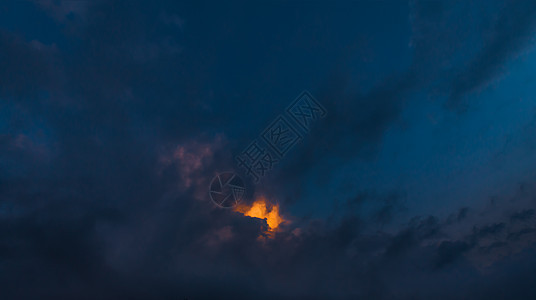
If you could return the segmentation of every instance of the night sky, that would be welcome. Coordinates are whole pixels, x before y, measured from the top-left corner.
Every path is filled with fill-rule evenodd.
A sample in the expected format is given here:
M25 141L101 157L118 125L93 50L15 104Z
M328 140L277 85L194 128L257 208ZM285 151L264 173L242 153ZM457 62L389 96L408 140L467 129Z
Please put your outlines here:
M517 299L536 299L536 2L531 0L429 1L221 1L21 1L9 0L0 2L0 299ZM277 119L299 138L257 179L238 161L253 144L259 146L265 155L275 152L263 137ZM228 171L243 179L245 190L232 207L221 208L209 193L214 177ZM310 95L309 123L303 129L288 108L303 95Z

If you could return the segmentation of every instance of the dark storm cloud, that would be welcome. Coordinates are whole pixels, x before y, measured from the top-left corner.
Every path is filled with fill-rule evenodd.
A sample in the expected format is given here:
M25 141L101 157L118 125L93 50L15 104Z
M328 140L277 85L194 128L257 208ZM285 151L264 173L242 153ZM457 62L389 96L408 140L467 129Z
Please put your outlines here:
M491 236L495 236L503 231L506 225L505 223L498 223L494 224L488 225L483 228L475 229L475 238L481 238Z
M464 1L454 1L447 3L428 1L412 1L410 6L412 10L410 18L412 30L411 48L413 52L412 62L407 71L389 75L373 89L363 94L356 94L349 91L349 75L344 72L338 73L317 90L315 96L326 106L328 114L299 147L276 177L283 182L304 177L311 169L320 165L318 174L329 174L327 170L351 159L358 158L367 160L375 158L385 132L394 125L410 99L410 93L419 90L440 95L447 93L449 106L458 106L460 97L482 86L501 74L501 66L529 45L534 26L536 7L531 1L491 2L487 8ZM472 40L483 35L485 39L482 46Z
M534 217L535 213L534 209L527 209L519 212L517 212L511 215L510 220L513 221L519 221L521 222L526 221Z
M471 212L469 208L467 207L463 207L462 209L461 207L457 213L450 214L446 221L450 224L452 224L456 222L460 222L467 218Z
M405 194L398 192L391 192L384 194L377 192L368 191L364 192L361 192L354 197L348 199L341 203L336 202L329 218L335 220L341 216L356 216L358 213L365 223L380 228L391 223L396 218L394 217L404 213L407 209L406 203L407 197Z
M521 50L529 44L533 42L534 26L536 25L536 4L532 1L521 1L507 1L501 10L498 18L484 41L484 45L477 55L470 61L463 71L458 74L452 84L451 91L451 104L457 104L465 94L481 87L486 84L501 73L502 67L509 59L519 54Z
M72 48L64 49L27 41L13 33L0 33L0 84L2 100L16 98L5 102L10 116L22 111L27 115L0 136L0 161L18 162L18 174L3 166L0 176L0 299L38 298L43 299L174 299L186 297L193 299L293 299L418 298L491 295L489 276L479 273L471 259L477 258L495 262L497 251L534 235L534 207L511 214L509 221L475 223L467 207L454 214L456 222L447 222L435 216L413 217L409 223L391 232L378 231L404 209L405 195L396 193L360 194L349 201L328 220L297 219L273 239L257 240L267 223L226 210L218 210L205 198L207 183L231 153L225 146L235 142L216 137L219 121L229 121L238 113L218 114L209 108L221 108L206 89L203 71L209 69L201 56L183 56L182 35L188 24L172 5L159 9L140 2L94 2L81 11L60 6L52 15L64 22L65 15L83 13L85 23L78 23L65 39L72 39ZM390 77L371 91L359 96L349 93L344 79L318 93L318 99L328 107L328 116L299 155L304 158L289 168L289 173L301 176L319 155L332 155L344 160L359 155L372 156L385 131L399 115L408 93L432 79L422 77L436 72L428 64L437 55L423 46L416 46L421 53L409 72ZM524 266L515 261L491 267L492 282L503 282L502 295L520 296L517 287L535 293L528 286L534 259ZM445 8L422 9L419 14L435 20ZM466 285L458 279L454 267L467 271L471 279ZM38 135L28 134L26 128L45 129L41 141ZM450 226L469 224L473 231L455 231ZM370 217L357 215L366 205L372 205ZM502 278L502 272L514 276ZM38 119L45 124L28 122ZM461 284L468 292L457 289Z
M322 169L316 174L321 174L319 180L325 180L328 174L327 169L331 168L356 157L368 159L374 158L385 132L398 117L404 104L406 94L420 83L412 71L401 76L395 76L387 80L367 94L356 96L349 95L345 92L347 87L345 84L334 84L330 88L320 92L316 95L321 103L326 106L328 112L326 118L321 120L321 124L313 128L310 134L284 162L288 163L278 173L277 179L284 182L291 180L302 179L310 170L320 165ZM325 161L329 159L333 159L327 165Z
M414 1L412 6L413 10L411 21L413 28L412 48L414 53L414 58L408 70L397 74L390 74L381 82L366 93L358 94L349 91L349 75L344 72L336 74L317 91L315 95L328 111L327 117L311 131L312 133L298 149L299 153L292 156L291 163L282 171L280 177L283 181L289 178L301 178L312 168L330 158L335 160L318 173L327 174L325 169L357 157L365 159L374 159L384 134L398 118L402 110L408 102L409 93L434 81L440 74L443 64L449 61L452 52L458 50L463 44L460 37L452 33L444 16L446 7L437 2L428 2Z
M136 101L124 95L126 88L136 82L135 74L143 69L141 64L160 55L173 55L175 50L167 44L156 46L158 53L142 47L152 47L150 42L141 41L135 53L123 55L121 45L128 45L140 31L135 29L128 33L108 29L122 23L118 16L133 16L122 10L99 10L90 12L92 19L104 11L102 28L92 33L93 24L86 25L87 34L74 53L61 53L63 61L55 61L55 50L37 42L25 42L14 34L2 32L0 37L1 69L1 87L3 100L15 98L12 102L4 102L2 106L16 113L23 112L28 118L9 123L8 132L2 136L2 161L8 163L13 160L27 168L15 177L7 168L2 168L1 187L2 194L1 245L3 255L2 272L2 298L80 298L113 297L121 288L108 286L107 280L113 285L121 285L122 278L116 281L103 275L115 272L108 267L106 250L101 229L129 223L130 217L143 216L141 212L163 196L176 178L163 179L155 174L155 167L158 157L152 138L145 140L139 136L141 130L152 130L134 124L129 113L135 114L144 109L136 106L131 113L116 100ZM27 119L44 119L50 135L46 137L49 144L54 145L54 161L41 167L38 156L32 166L27 154L15 147L27 149L34 136L27 137L27 127L33 125ZM181 209L175 211L174 220L187 219L184 214L199 215L188 210L189 196L183 198ZM108 43L99 32L117 32ZM168 228L190 228L194 223L183 225L179 221ZM63 287L57 285L56 280L66 280ZM97 291L91 289L92 283L101 286ZM33 286L27 287L27 281L37 282ZM189 243L188 236L183 241ZM117 42L118 52L114 51ZM129 286L133 281L124 283Z

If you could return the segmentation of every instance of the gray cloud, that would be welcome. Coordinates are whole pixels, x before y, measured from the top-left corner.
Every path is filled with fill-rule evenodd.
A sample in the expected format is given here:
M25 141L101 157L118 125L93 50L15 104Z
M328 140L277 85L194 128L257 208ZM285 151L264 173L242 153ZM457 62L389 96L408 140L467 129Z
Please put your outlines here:
M327 221L298 217L273 239L257 240L267 223L226 210L218 210L207 200L200 199L215 171L224 167L237 141L235 132L218 139L220 132L232 127L238 114L233 109L249 99L232 100L223 114L214 110L226 108L210 97L203 72L212 68L202 57L178 51L184 29L177 18L162 18L162 10L127 1L96 4L83 10L88 23L75 31L84 35L75 38L71 51L35 43L8 31L0 34L0 51L5 67L0 70L2 100L9 99L9 116L24 111L25 117L9 126L10 132L0 136L0 163L15 161L18 167L0 169L0 288L3 299L39 298L44 299L192 298L280 299L435 298L505 296L520 297L520 289L529 295L535 294L530 281L535 263L533 258L520 263L516 258L533 257L534 207L524 202L503 219L478 220L478 208L462 208L444 220L437 216L412 216L404 226L384 231L404 211L406 196L402 193L362 193L341 205ZM328 117L313 131L314 135L282 173L290 174L280 180L295 180L310 171L319 156L346 161L354 157L373 158L385 132L399 116L411 91L429 85L442 67L426 66L437 57L448 57L451 53L433 49L434 42L426 43L426 26L449 11L446 7L421 8L416 15L420 35L414 38L416 58L408 73L388 77L373 90L360 96L349 91L347 77L342 75L315 94L328 108ZM43 143L33 135L19 135L29 129L43 129ZM523 18L490 40L500 40L504 33L523 25ZM80 11L60 5L56 13L76 13ZM491 42L499 56L511 53ZM485 79L478 74L470 76L477 85ZM180 15L171 4L167 16ZM371 214L360 214L366 205L371 205ZM449 23L435 25L441 33ZM510 256L502 254L506 250L522 254ZM324 170L334 170L336 166L326 163ZM41 144L48 154L40 157ZM457 269L468 275L459 279ZM488 273L478 272L485 267Z

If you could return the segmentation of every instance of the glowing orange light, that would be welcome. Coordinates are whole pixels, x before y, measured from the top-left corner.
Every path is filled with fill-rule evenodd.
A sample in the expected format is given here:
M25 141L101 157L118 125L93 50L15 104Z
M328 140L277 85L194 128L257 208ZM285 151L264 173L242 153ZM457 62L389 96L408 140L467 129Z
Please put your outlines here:
M274 232L278 228L280 224L286 221L279 213L279 204L270 204L264 196L259 196L251 206L244 204L237 205L234 210L241 213L246 216L262 219L265 219L267 223L269 232ZM271 209L267 210L269 206Z

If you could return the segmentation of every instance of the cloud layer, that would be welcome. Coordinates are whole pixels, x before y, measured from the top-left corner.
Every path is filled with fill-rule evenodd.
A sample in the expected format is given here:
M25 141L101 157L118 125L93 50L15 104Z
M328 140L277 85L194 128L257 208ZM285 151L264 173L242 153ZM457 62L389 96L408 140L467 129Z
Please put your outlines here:
M419 95L439 95L442 114L460 113L469 100L464 97L502 76L507 63L531 48L536 6L525 0L474 4L411 1L409 5L367 4L274 3L263 7L243 3L213 4L208 8L193 3L120 1L79 3L42 1L34 3L1 4L0 13L34 17L35 22L6 21L0 25L0 298L5 299L216 299L376 299L529 298L535 295L534 279L536 226L534 178L528 177L523 183L513 182L519 189L495 195L491 190L482 191L483 204L475 202L452 210L444 209L442 215L415 213L410 196L402 190L345 187L328 179L345 174L344 167L357 161L374 162L382 153L386 137ZM249 191L263 193L286 220L271 238L259 239L268 229L266 220L219 208L208 200L208 186L215 173L234 169L233 157L303 89L311 90L329 113L263 182ZM396 67L381 61L381 53L392 45L404 44ZM366 67L371 59L377 81L356 81L356 65ZM379 10L395 20L390 26L387 19L354 22L358 13L373 15ZM305 202L313 210L323 204L324 219L296 207ZM340 191L332 197L322 196L330 189ZM390 32L404 26L406 35ZM375 55L364 55L367 45ZM316 197L308 196L313 184Z

